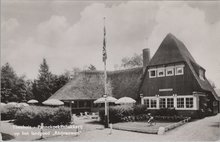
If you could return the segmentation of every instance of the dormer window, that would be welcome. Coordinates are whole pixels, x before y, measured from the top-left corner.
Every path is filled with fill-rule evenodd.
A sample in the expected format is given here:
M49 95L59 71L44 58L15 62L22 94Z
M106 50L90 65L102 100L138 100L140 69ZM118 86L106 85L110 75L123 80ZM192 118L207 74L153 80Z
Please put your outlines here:
M164 77L165 75L165 68L163 66L162 68L158 68L157 71L158 78L159 77Z
M174 74L174 66L170 66L166 67L166 76L173 76Z
M179 65L175 67L175 75L183 75L184 73L184 65Z
M155 78L157 75L157 69L149 69L149 78Z

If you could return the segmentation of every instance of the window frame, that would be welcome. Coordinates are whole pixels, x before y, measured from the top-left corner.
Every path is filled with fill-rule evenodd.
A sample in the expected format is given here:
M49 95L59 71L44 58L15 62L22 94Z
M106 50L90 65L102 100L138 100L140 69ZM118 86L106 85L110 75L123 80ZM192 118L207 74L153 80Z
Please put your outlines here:
M157 77L165 77L166 71L165 73L165 68L163 67L159 67L161 68L157 68ZM163 72L162 76L161 74L160 76L160 72Z
M175 66L175 75L183 75L184 73L184 65L179 65ZM181 69L183 71L180 73L178 73L178 69Z
M185 107L186 109L190 109L194 108L194 101L193 97L186 97L185 100ZM189 99L190 99L188 103L187 100ZM192 104L189 103L193 102L192 103ZM190 107L187 106L191 105L190 106ZM191 101L191 99L192 99L192 100Z
M171 108L175 108L177 110L196 110L200 109L198 107L198 100L196 96L188 95L182 95L178 96L172 95L174 96L158 96L160 97L154 96L144 97L144 102L143 102L146 106L147 104L147 108L152 109ZM178 99L181 99L183 102L183 106L185 107L178 107ZM189 98L190 100L191 101L187 103L186 100L188 101ZM154 104L152 104L152 100L155 101ZM163 100L163 105L161 102L161 100ZM191 103L191 107L187 107L190 105ZM145 102L148 101L148 104ZM170 100L171 98L172 100L171 102ZM165 108L164 106L164 102L165 104ZM161 106L162 106L163 106L162 108ZM171 103L172 102L172 105Z
M184 95L186 96L177 96L176 99L176 104L177 106L177 99L180 98L184 98L184 108L180 108L176 106L176 111L177 110L198 110L197 105L198 104L194 101L196 101L196 97L194 96L188 95ZM191 98L192 100L192 107L186 107L186 98Z
M185 98L183 97L177 97L176 100L177 98L176 103L176 108L179 109L180 108L181 109L185 108ZM178 104L178 99L182 99L183 100L183 104L181 103ZM178 105L183 105L183 107L178 107Z
M151 98L150 101L150 108L156 109L157 107L157 99L155 98ZM151 103L154 102L156 104ZM152 104L154 105L156 106L152 106Z
M174 66L169 66L167 67L166 68L166 76L174 76ZM169 71L172 71L172 74L168 74Z
M174 97L169 97L171 98L167 98L166 101L166 108L170 109L168 108L174 108L175 104L174 106ZM170 102L167 100L169 99L173 100ZM167 105L172 105L171 107ZM171 104L171 102L172 102L172 103ZM168 103L169 103L170 104L168 104Z
M167 102L166 100L168 99L164 98L159 98L159 109L164 108L166 108ZM161 100L164 100L163 104L162 102L161 104ZM161 105L165 105L163 106L165 107L161 107ZM164 103L165 103L166 104L164 104Z
M144 103L147 107L148 109L150 106L150 99L147 98L147 100L145 97L144 102ZM145 103L146 102L148 103Z
M157 76L157 69L155 68L150 69L148 70L149 74L149 78L156 78ZM153 70L155 72L155 76L152 76L151 73Z

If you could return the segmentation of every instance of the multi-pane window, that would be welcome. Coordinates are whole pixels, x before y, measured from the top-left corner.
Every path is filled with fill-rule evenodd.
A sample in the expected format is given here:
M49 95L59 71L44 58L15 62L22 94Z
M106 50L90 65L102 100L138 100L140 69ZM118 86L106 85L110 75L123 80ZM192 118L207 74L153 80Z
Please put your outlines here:
M154 97L144 98L144 104L148 106L147 107L152 109L165 108L174 108L174 107L178 109L197 109L196 106L197 106L196 104L197 102L193 96L163 96L159 97L158 96Z
M167 67L166 70L166 76L173 76L174 74L174 68L172 67Z
M165 68L158 68L157 71L158 75L157 73L158 77L164 77L165 75Z
M158 100L154 99L149 100L151 101L151 103L150 107L152 108L156 108L157 106L157 101Z
M186 108L193 108L193 98L186 98Z
M183 75L184 73L184 64L180 65L175 65L171 66L171 65L164 67L166 66L162 67L157 67L151 68L147 71L149 71L149 78L163 77L168 76L179 75ZM203 76L205 75L200 75Z
M175 75L183 75L184 74L184 70L183 66L176 66L175 71Z
M184 98L177 98L177 108L184 108Z
M149 72L149 77L151 78L155 78L156 76L156 69L150 69Z
M174 99L172 98L167 98L167 108L173 108L174 106Z
M166 108L166 99L164 98L160 98L159 105L160 108Z
M149 104L149 99L144 99L144 103L147 107L148 109L150 105Z

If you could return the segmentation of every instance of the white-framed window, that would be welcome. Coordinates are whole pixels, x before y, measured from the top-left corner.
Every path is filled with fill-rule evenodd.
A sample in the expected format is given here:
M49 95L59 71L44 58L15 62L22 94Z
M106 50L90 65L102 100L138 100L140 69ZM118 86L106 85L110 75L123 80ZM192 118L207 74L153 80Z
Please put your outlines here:
M165 75L165 68L158 68L157 71L157 76L160 77L164 77Z
M172 66L173 67L169 66L171 67L166 67L166 76L173 76L174 74L174 67Z
M168 108L174 108L174 107L178 110L196 110L198 109L197 105L198 101L197 97L190 95L186 95L184 96L168 96L146 97L142 98L144 99L143 103L147 105L147 108L151 109Z
M149 69L149 78L153 78L157 77L157 69Z
M184 103L185 104L184 98L177 98L177 108L184 108L185 107Z
M154 99L149 100L151 101L150 104L150 108L157 108L157 101L158 100Z
M150 104L149 99L144 99L144 103L147 107L148 109L150 106Z
M184 73L184 65L177 65L179 66L175 66L175 75L183 75Z
M155 109L157 108L157 98L153 97L149 97L145 98L144 99L143 97L144 101L143 100L144 104L148 107L146 108Z
M167 98L167 108L173 108L174 106L174 98Z
M186 100L186 108L193 108L193 98L191 97L189 98L185 98Z
M160 98L159 101L159 108L166 108L166 98Z

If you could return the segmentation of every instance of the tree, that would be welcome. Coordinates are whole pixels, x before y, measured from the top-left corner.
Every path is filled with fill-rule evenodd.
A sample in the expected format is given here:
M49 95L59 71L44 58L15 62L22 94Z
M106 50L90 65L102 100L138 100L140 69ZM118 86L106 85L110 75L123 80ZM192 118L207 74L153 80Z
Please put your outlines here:
M1 73L1 101L4 102L9 102L13 101L18 102L25 101L26 99L26 89L24 77L26 76L18 77L16 74L13 69L10 65L11 64L7 63L6 64L2 66Z
M33 99L35 99L33 92L33 82L31 80L27 80L25 83L26 89L26 99L27 101Z
M68 78L70 77L65 74L60 74L62 75L52 75L52 82L50 87L51 89L51 93L53 94L66 84L70 79Z
M135 54L131 57L126 57L122 58L121 63L122 61L121 66L123 68L131 68L136 67L143 66L143 60L142 55Z
M45 58L44 57L42 65L41 63L40 66L39 73L38 78L38 79L34 81L33 86L33 91L35 98L36 99L40 102L42 102L49 98L52 94L51 86L52 84L52 74L49 70L49 67Z
M96 69L96 67L94 65L90 64L88 68L88 70L95 71Z

